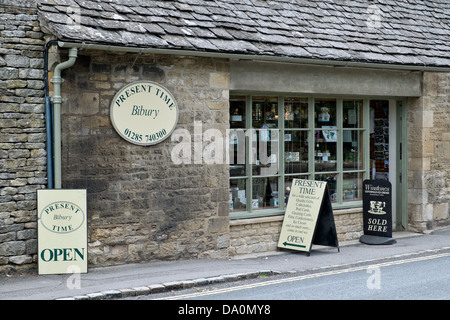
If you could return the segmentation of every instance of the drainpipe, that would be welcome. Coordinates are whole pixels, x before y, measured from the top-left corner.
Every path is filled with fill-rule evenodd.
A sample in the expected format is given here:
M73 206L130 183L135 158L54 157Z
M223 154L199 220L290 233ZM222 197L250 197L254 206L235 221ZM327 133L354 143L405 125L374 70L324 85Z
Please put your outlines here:
M54 189L53 170L53 148L52 129L52 125L51 104L50 97L47 96L45 102L46 100L45 106L46 128L47 150L47 185L48 189Z
M61 121L61 105L62 101L61 92L61 85L64 81L61 76L61 71L72 66L76 62L78 48L69 48L69 58L68 60L57 65L54 71L54 75L51 81L54 85L54 92L52 100L53 104L53 124L54 146L54 185L55 189L61 189Z
M49 95L48 71L49 55L49 50L51 45L57 45L57 40L51 40L46 43L44 54L44 79L46 108L45 112L46 124L46 139L47 161L47 189L53 189L54 187L53 172L54 174L53 163L53 140L52 129L53 125L52 118L52 110L51 101Z

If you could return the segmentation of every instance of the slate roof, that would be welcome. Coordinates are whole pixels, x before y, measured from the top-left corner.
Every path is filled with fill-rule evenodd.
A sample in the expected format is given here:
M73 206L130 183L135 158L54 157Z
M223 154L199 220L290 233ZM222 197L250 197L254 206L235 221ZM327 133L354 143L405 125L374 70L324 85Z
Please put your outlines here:
M229 53L292 58L332 60L435 67L450 67L450 0L286 0L278 1L256 0L180 0L170 1L136 0L38 0L38 8L42 25L60 40L134 47Z

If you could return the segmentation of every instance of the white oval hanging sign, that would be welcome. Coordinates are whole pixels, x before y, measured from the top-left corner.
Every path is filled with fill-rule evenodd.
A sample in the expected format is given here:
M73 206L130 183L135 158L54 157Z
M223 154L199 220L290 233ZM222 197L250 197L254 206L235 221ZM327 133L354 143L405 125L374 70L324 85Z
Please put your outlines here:
M161 142L171 135L177 124L178 118L178 106L175 99L168 89L152 81L139 81L127 85L117 92L111 103L110 110L110 116L113 126L120 136L131 143L144 146L149 145L153 145Z

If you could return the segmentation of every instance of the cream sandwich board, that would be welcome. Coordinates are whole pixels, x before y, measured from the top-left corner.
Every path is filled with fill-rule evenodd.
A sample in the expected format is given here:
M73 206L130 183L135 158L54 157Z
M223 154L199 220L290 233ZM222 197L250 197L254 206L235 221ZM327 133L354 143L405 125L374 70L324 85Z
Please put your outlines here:
M321 181L298 179L293 179L292 185L280 235L278 247L300 251L304 251L310 253L312 244L337 247L339 249L331 202L326 181Z
M86 190L53 189L37 190L38 218L38 274L87 273L87 205Z

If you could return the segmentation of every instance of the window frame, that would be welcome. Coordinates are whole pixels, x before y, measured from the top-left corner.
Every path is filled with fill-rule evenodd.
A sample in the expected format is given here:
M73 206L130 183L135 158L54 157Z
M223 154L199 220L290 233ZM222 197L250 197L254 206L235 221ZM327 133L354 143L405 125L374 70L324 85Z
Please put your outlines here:
M245 176L230 176L229 180L246 179L246 207L244 211L230 210L230 219L238 219L284 215L286 207L284 198L285 182L286 178L303 176L314 181L317 175L332 174L337 174L337 201L332 203L333 209L341 209L362 207L362 199L353 201L344 201L344 194L343 183L345 174L362 174L362 179L360 188L362 192L362 181L369 178L370 144L370 114L369 99L356 96L289 94L249 93L232 92L230 96L230 109L232 100L239 97L243 97L245 101L245 131L250 129L259 130L252 127L252 105L253 97L259 97L276 98L278 102L278 127L279 131L278 154L278 173L273 175L258 175L257 178L278 178L278 208L268 208L252 209L252 199L253 181L255 177L252 173L252 165L249 161L251 142L247 134L245 146ZM324 130L315 127L315 99L336 99L336 128L338 135L336 148L337 154L337 165L336 170L319 172L315 172L315 153L314 134L317 129ZM308 132L308 171L299 173L285 173L285 131L303 131ZM344 170L343 166L344 160L343 155L344 149L343 131L355 131L362 132L361 152L363 160L361 169ZM308 99L308 128L293 128L285 127L285 98ZM344 128L343 116L344 110L343 103L347 100L357 100L362 101L362 122L358 128Z

